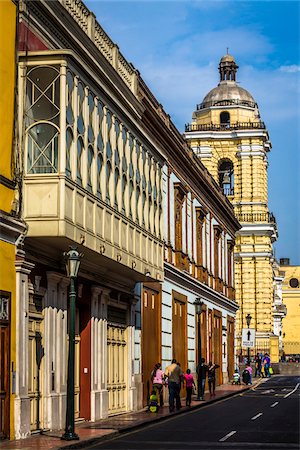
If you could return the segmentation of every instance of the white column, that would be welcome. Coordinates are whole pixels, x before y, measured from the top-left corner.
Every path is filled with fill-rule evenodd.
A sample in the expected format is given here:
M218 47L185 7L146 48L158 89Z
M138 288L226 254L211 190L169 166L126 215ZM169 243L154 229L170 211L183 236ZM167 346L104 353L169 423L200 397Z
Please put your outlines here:
M129 394L128 403L128 409L131 411L137 410L137 390L135 385L134 368L134 357L135 335L135 307L137 302L136 298L132 297L130 304L129 313L129 318L127 331L127 335L128 343L127 341L128 373L128 396Z
M17 257L15 264L16 270L16 321L17 325L16 330L16 359L15 363L16 381L15 410L15 435L16 439L26 438L30 433L30 402L28 394L28 342L29 338L28 331L29 296L28 281L28 277L35 265L25 260L25 252L18 250Z
M67 353L66 349L67 341L67 290L68 280L61 274L53 272L47 272L47 291L45 295L44 320L44 350L45 348L43 379L43 385L44 427L51 429L61 429L64 425L65 420L66 388L66 365Z
M91 289L92 294L91 301L91 421L95 421L108 416L108 402L107 379L107 305L110 291L94 285Z

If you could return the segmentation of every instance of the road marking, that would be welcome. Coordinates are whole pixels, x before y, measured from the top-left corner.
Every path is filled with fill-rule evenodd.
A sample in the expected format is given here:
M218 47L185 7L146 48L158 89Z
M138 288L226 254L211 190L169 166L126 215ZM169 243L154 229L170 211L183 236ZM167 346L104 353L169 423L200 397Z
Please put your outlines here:
M300 384L300 383L297 383L297 384L293 390L284 396L284 398L287 398L288 397L297 390Z
M278 402L273 403L270 407L274 407L278 404L280 403Z
M269 390L262 391L261 394L267 394L275 392L275 390L273 389L267 389Z
M251 418L251 420L255 420L262 415L264 414L262 413L258 413L257 415Z
M232 431L219 440L219 442L223 442L236 433L238 431Z

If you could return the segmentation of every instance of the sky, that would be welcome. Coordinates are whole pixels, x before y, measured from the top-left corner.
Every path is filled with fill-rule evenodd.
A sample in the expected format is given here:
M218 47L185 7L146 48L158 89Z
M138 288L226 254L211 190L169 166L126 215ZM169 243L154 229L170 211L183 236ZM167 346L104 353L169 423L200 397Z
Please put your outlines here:
M275 255L277 259L287 257L292 265L300 265L300 185L299 181L300 163L300 30L300 1L249 1L195 0L162 1L158 0L146 1L90 0L85 2L89 9L94 12L99 23L119 48L126 59L134 65L157 99L163 106L180 132L184 132L184 125L190 122L197 103L201 103L204 96L219 83L218 63L228 48L239 66L237 81L250 92L258 104L262 120L266 123L272 145L272 149L268 156L269 208L276 218L280 238L275 245Z

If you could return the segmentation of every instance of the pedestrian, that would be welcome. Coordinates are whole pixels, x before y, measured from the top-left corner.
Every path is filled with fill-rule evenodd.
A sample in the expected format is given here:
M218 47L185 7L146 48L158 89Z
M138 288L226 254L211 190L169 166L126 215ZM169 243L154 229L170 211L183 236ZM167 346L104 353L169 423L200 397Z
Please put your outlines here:
M199 379L199 383L200 391L198 394L200 400L204 400L204 396L206 380L206 376L208 372L208 367L205 363L205 358L201 358L200 368L198 364L196 371L197 372L197 376Z
M260 378L261 374L262 360L258 352L255 357L255 373L254 377L256 378L258 375Z
M157 393L157 397L159 398L160 405L162 408L163 404L163 387L164 383L163 378L164 373L161 369L161 363L156 363L151 373L151 380L153 385L153 389L158 392Z
M215 376L216 378L215 370L220 367L219 365L214 363L214 365L210 360L208 367L208 381L209 387L210 397L215 396L215 381L216 383Z
M245 370L248 371L249 375L248 380L249 381L245 384L252 385L252 368L249 362L248 364L247 362Z
M270 358L268 354L269 353L265 353L263 361L264 365L265 375L266 377L270 377L269 369L270 367Z
M193 376L191 373L190 369L187 369L187 370L183 377L184 380L186 385L186 406L191 406L191 398L193 389L193 385L195 388L195 384Z
M176 359L172 359L171 365L167 367L163 375L168 378L169 400L169 408L170 412L174 412L174 403L176 403L176 408L178 411L181 407L180 398L180 385L182 381L183 373L180 367L177 363Z

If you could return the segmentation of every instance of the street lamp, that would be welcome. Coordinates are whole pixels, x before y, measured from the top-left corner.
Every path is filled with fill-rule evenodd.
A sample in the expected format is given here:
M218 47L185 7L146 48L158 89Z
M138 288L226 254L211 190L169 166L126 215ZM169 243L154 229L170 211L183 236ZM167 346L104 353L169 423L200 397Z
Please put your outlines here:
M199 297L197 297L194 302L196 315L197 315L197 319L198 347L198 375L197 382L198 380L197 393L197 399L198 401L203 400L202 385L202 374L201 365L202 361L201 346L201 316L203 304L204 304Z
M74 399L74 366L75 344L75 332L76 290L75 283L78 273L81 259L83 255L78 252L77 247L71 246L69 252L64 252L67 274L70 279L69 302L69 343L68 364L67 387L66 423L65 428L65 432L60 439L67 440L79 440L79 436L75 432L75 422Z
M247 327L250 328L251 319L252 319L251 315L248 313L246 317L246 319ZM250 347L248 347L247 350L247 354L248 364L250 364Z

